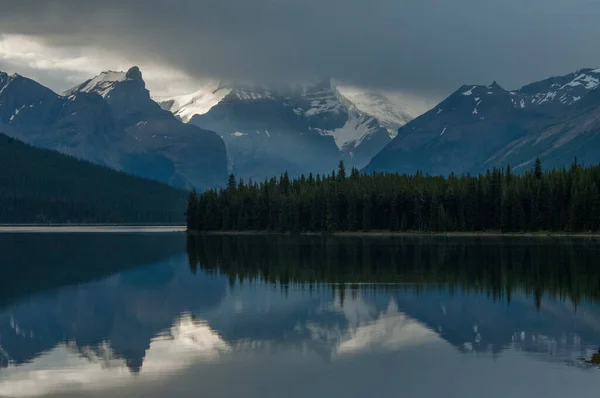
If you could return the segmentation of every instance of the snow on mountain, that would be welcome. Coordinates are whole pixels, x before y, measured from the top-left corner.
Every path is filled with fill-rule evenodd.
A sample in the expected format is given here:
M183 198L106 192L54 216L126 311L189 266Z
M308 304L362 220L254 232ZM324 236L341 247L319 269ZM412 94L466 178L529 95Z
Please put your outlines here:
M105 98L110 94L116 83L127 80L127 73L125 72L106 71L93 78L65 92L64 95L69 96L76 92L85 92L96 93Z
M427 101L398 92L386 92L362 89L352 86L338 84L336 87L339 93L356 107L361 112L377 119L380 125L389 131L391 138L396 136L398 129L431 108L432 104L427 103Z
M244 101L260 100L269 99L276 99L276 94L274 95L271 90L267 87L243 86L234 87L234 89L230 89L234 94L237 99Z
M178 96L160 100L161 107L166 110L170 111L185 123L189 122L194 115L201 115L205 114L231 92L231 88L222 88L219 81L211 81L192 94Z
M327 79L312 87L305 88L301 98L308 102L308 107L304 111L304 115L310 117L326 114L338 114L344 111L344 106L335 87L329 79Z
M380 125L388 130L391 138L395 136L399 128L432 107L426 101L400 93L367 90L347 85L339 85L327 79L315 84L300 87L280 88L272 88L264 86L244 86L226 85L218 81L211 81L192 94L177 96L169 98L156 98L164 109L169 110L186 123L190 121L194 115L204 115L231 93L237 99L247 101L265 99L279 99L294 109L295 114L313 119L324 114L332 115L350 111L355 120L350 120L341 127L330 129L314 126L324 135L332 135L341 150L351 142L360 143L368 131L364 129L373 124L372 120L368 120L363 116L369 116L377 120Z
M481 105L488 103L491 99L495 107L499 105L503 106L508 102L512 108L521 109L536 109L540 108L565 109L581 100L589 93L596 90L600 85L600 69L583 69L567 75L550 78L529 84L517 90L507 91L494 82L490 85L471 85L463 86L459 91L462 97L472 98L472 106L468 111L473 116L481 119L485 118L480 109ZM441 104L436 106L438 118L443 118L441 113L450 111L467 112L467 110L455 109L445 109Z
M373 118L351 112L347 121L343 127L328 131L323 131L323 135L329 135L333 137L339 149L343 150L350 147L354 148L359 146L370 134L374 128L377 128L376 123Z
M568 75L551 78L525 86L514 93L518 95L524 96L523 101L519 101L515 106L522 107L550 104L572 105L582 99L589 91L594 90L600 85L600 69L583 69Z
M311 128L317 131L322 135L333 137L340 151L347 152L353 157L354 148L358 147L369 137L382 132L382 126L372 116L360 111L355 104L342 95L335 84L331 80L327 79L313 86L303 87L299 97L287 100L299 117L307 118Z

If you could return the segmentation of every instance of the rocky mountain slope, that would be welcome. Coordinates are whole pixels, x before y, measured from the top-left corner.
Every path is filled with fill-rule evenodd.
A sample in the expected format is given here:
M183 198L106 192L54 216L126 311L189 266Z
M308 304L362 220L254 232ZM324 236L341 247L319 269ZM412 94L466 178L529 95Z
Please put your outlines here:
M32 80L18 75L9 76L0 72L0 131L35 146L51 149L133 174L158 180L180 187L194 187L202 189L220 184L227 178L225 145L217 134L181 122L170 113L161 109L150 97L139 69L135 66L126 72L105 72L60 95Z
M491 86L463 86L430 111L399 129L397 137L389 144L370 162L364 171L395 171L413 174L418 168L426 173L443 175L451 173L480 172L494 166L503 166L509 163L517 170L525 170L539 155L547 166L562 166L571 163L575 156L589 163L597 163L600 159L600 151L595 142L600 131L600 95L597 89L600 79L600 69L584 69L565 76L555 77L527 85L517 91L507 91L494 82Z

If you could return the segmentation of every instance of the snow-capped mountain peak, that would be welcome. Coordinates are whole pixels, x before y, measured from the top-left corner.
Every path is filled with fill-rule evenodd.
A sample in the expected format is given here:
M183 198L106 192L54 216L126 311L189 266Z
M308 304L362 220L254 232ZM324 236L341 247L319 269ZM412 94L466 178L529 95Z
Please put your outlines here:
M106 71L101 73L97 76L65 92L64 95L68 97L77 92L81 92L96 93L105 98L109 97L112 91L118 83L128 81L138 81L145 86L141 72L137 66L134 66L126 72Z
M366 171L394 171L402 173L413 173L417 170L434 175L441 175L482 172L494 166L505 166L510 163L516 169L523 170L531 165L537 156L553 167L560 167L570 163L575 156L587 164L598 163L598 153L597 144L600 109L600 68L577 70L567 75L552 77L526 85L518 90L507 91L495 82L490 85L464 85L431 110L400 129L397 138L373 158Z
M567 75L555 77L532 83L513 91L507 91L494 81L490 86L476 85L467 85L463 86L448 98L454 100L459 100L461 103L468 99L472 102L472 108L468 109L476 117L483 118L479 108L482 103L486 106L490 106L489 100L493 101L490 105L503 107L508 106L518 109L525 109L543 107L568 107L578 102L590 92L597 89L600 85L600 69L583 69ZM448 99L436 107L438 118L445 118L442 112L450 110L444 104Z

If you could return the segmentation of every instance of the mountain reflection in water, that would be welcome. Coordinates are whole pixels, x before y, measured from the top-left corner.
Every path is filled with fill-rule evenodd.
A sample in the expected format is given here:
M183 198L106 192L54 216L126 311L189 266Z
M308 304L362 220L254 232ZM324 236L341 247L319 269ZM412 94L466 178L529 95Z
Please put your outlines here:
M237 393L247 396L278 396L260 371L275 373L287 370L330 391L356 397L363 393L394 396L396 378L412 387L413 397L442 392L447 396L470 396L459 388L447 391L416 381L437 367L458 382L464 369L482 372L510 363L502 376L511 377L520 367L545 374L550 366L566 379L573 378L583 390L600 382L600 374L591 379L589 366L578 357L590 361L600 345L600 268L600 245L586 240L477 238L384 237L190 236L183 234L60 234L0 234L0 305L0 396L101 396L109 390L114 396L150 395L178 388L181 396L200 396L199 384L206 396L224 396ZM543 391L533 382L511 392L499 386L497 393L516 395ZM248 369L238 383L225 382L227 376ZM307 390L299 385L285 395L306 396ZM344 372L363 375L343 384ZM544 396L556 396L562 391L556 386ZM317 368L331 376L327 382L320 378ZM402 375L391 369L411 367Z

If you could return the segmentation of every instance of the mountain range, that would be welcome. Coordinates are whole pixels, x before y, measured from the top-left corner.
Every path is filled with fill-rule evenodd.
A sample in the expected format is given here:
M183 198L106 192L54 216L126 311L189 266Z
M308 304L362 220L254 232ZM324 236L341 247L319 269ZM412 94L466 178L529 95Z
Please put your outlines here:
M291 175L329 173L340 160L363 171L414 173L418 170L433 175L476 173L510 164L517 173L527 170L539 155L545 167L564 167L576 159L584 165L600 161L600 69L583 69L564 76L553 77L510 91L495 82L489 85L464 85L422 116L409 98L345 86L331 79L324 79L305 85L269 86L214 81L187 95L153 101L137 66L125 72L107 71L59 94L28 78L0 72L0 132L34 146L46 148L132 174L165 182L175 187L204 189L223 186L229 172L245 180L261 181L287 171Z
M215 133L181 122L170 113L161 109L151 98L139 69L135 66L126 72L104 72L60 95L32 80L16 74L11 76L0 72L0 132L35 146L53 150L129 173L162 181L177 187L206 189L222 184L227 175L226 151L223 142Z
M409 100L394 101L391 97L337 84L328 78L311 85L275 89L264 86L243 86L214 82L190 95L168 99L160 103L183 121L217 132L226 142L231 170L242 177L262 178L279 174L286 169L293 175L308 172L328 172L339 159L366 172L396 172L412 174L419 170L432 175L441 175L484 172L488 169L511 164L516 172L522 172L531 167L536 157L540 157L545 167L560 167L568 165L577 158L580 163L591 164L600 161L600 143L596 142L600 128L600 95L598 90L600 70L590 68L532 83L514 91L506 90L496 82L489 85L464 85L420 117L418 112L407 113L411 105Z
M451 173L482 172L490 168L511 165L519 173L530 167L538 156L546 167L560 167L570 164L576 158L583 164L597 163L600 159L600 92L597 88L600 80L600 69L583 69L568 75L551 78L527 85L518 90L508 91L495 82L488 86L473 85L463 86L431 110L399 129L397 137L372 159L365 171L414 173L418 170L435 175L447 175Z

